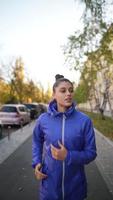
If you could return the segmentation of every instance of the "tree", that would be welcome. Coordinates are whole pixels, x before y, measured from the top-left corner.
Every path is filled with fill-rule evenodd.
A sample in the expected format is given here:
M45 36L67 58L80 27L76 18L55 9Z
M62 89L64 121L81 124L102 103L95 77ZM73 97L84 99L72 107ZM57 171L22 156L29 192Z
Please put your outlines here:
M15 64L13 68L12 74L11 85L13 91L15 96L17 97L18 102L22 103L23 102L24 94L24 77L25 79L24 74L24 65L21 57L20 57L16 59Z
M101 45L98 51L97 60L98 66L98 70L101 74L102 81L101 82L101 88L103 88L103 91L101 92L102 100L100 107L100 111L104 112L105 109L107 104L108 103L110 110L110 112L113 119L113 106L112 108L113 101L113 97L112 93L113 89L113 25L112 23L110 27L104 35L101 41ZM98 88L98 85L97 86Z
M111 26L108 30L104 35L102 40L101 41L101 45L99 49L94 52L88 54L88 58L84 65L84 66L81 77L82 83L82 84L86 85L86 87L89 92L87 96L87 100L92 104L93 101L93 104L98 111L100 111L103 119L104 117L104 112L107 104L109 105L111 116L113 117L113 92L113 25L111 25Z
M48 86L48 87L45 93L44 94L44 103L49 103L50 99L51 101L52 95L52 91L49 85Z
M75 100L77 103L77 104L86 102L88 98L88 93L87 86L88 85L84 84L84 82L81 82L75 90L74 95Z
M2 67L5 69L4 73L4 77L2 77L2 73L0 73L0 103L17 103L36 102L46 102L46 103L50 100L51 96L50 87L47 88L49 89L45 92L44 93L44 89L41 83L36 83L31 79L30 79L27 77L25 77L24 70L24 64L21 57L19 57L14 60L10 61L7 65L3 64L2 63Z
M95 84L97 72L97 69L95 67L94 62L92 60L93 53L90 53L88 57L88 60L84 63L84 67L82 73L81 72L80 82L75 92L75 94L76 98L81 97L79 100L81 100L77 103L83 103L89 101L91 109L92 110L93 110L92 103L92 99L95 98Z
M113 110L112 106L113 102L112 91L111 86L113 83L112 81L113 77L112 73L109 73L111 69L111 66L113 62L113 51L108 47L113 45L113 25L111 24L113 17L112 13L110 12L111 6L112 8L113 1L101 0L82 0L78 2L84 3L85 7L83 15L82 14L83 29L77 31L72 35L67 39L69 39L64 51L66 58L67 62L72 66L70 67L80 71L81 73L82 85L79 84L79 88L85 84L84 88L85 87L88 92L86 97L89 102L92 108L92 101L96 101L96 108L101 112L102 116L108 102L110 110L112 116ZM103 82L99 86L97 81L98 77L98 70L101 74ZM104 91L101 86L104 82ZM90 61L90 65L86 66ZM109 82L106 80L110 80ZM104 70L106 73L105 75ZM109 17L108 15L109 12Z
M8 101L6 100L9 98L9 94L10 88L8 84L2 79L0 81L0 104L3 104Z
M73 35L69 36L67 45L66 46L65 44L64 53L66 57L66 62L69 63L70 66L76 70L78 70L82 71L82 69L84 66L84 61L86 61L88 53L89 53L96 50L100 45L100 41L103 36L103 35L110 26L112 21L112 14L110 17L110 13L109 11L110 9L112 4L112 0L111 2L106 0L79 0L79 3L84 3L84 11L81 19L82 19L83 26L82 30L77 30ZM107 14L109 12L109 19Z

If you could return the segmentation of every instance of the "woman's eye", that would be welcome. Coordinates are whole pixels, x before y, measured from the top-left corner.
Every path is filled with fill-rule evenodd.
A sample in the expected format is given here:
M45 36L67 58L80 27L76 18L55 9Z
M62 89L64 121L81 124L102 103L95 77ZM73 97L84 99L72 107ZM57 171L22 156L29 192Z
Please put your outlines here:
M65 93L66 91L65 90L61 90L61 93Z
M73 93L73 89L68 91L71 93Z

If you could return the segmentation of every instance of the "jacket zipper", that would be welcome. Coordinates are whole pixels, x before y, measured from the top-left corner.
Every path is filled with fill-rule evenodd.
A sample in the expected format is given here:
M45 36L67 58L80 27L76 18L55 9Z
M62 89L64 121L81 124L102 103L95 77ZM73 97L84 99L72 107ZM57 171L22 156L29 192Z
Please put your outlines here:
M65 170L65 161L63 161L63 167L62 180L62 194L63 200L64 200L64 184ZM62 143L64 146L64 139L65 125L65 118L66 118L64 114L63 114L62 127Z

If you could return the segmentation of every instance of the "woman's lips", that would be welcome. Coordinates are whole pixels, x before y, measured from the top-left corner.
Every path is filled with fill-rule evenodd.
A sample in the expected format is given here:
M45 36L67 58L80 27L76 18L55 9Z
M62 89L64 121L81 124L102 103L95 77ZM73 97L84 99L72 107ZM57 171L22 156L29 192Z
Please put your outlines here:
M68 98L64 100L67 102L71 102L72 100L72 98Z

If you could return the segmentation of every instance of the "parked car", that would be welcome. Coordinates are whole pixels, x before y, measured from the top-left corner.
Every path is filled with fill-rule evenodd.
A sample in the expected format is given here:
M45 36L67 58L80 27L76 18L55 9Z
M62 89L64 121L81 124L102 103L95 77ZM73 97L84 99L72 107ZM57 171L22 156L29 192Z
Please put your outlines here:
M21 104L4 104L0 109L0 119L3 125L18 125L20 126L26 124L30 122L30 114L27 108L25 108L27 107Z
M47 112L47 105L43 103L39 103L38 106L38 115L43 114L41 113Z
M30 118L32 119L36 119L38 116L38 103L24 103L25 107L26 106L30 113Z
M40 114L47 111L47 105L43 103L24 103L25 106L29 109L30 113L30 115L31 119L35 119L39 117Z

